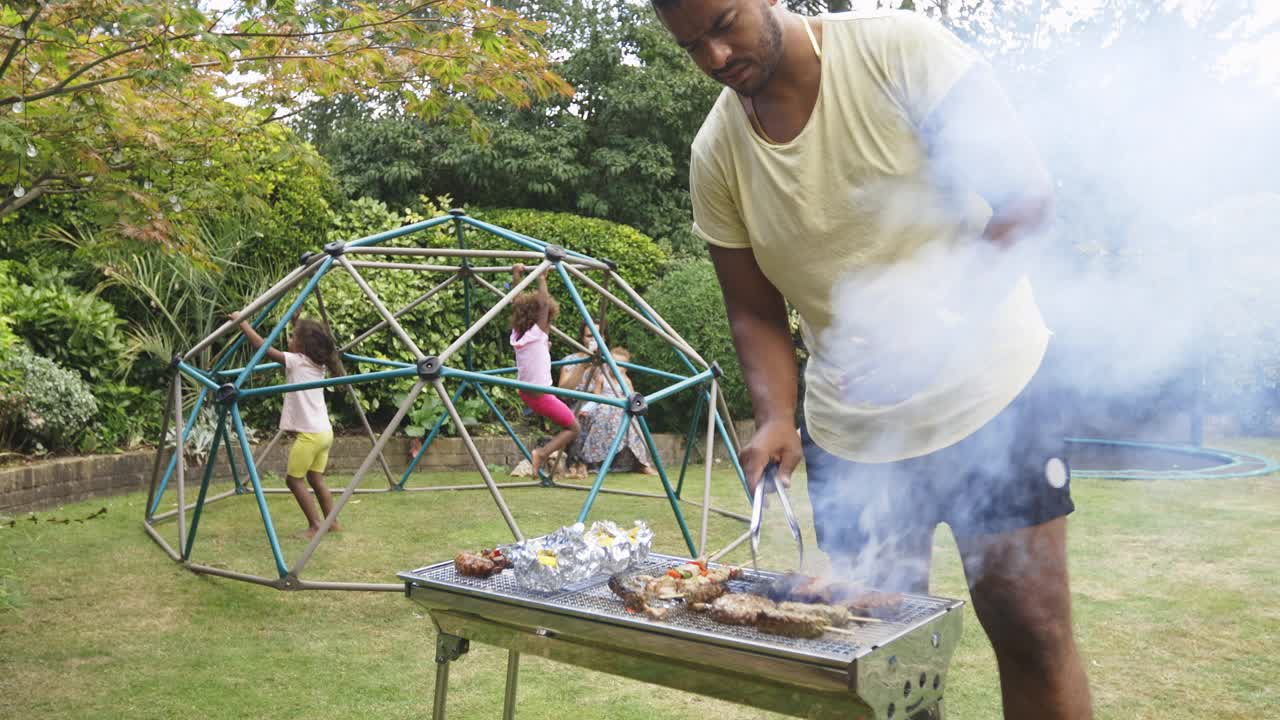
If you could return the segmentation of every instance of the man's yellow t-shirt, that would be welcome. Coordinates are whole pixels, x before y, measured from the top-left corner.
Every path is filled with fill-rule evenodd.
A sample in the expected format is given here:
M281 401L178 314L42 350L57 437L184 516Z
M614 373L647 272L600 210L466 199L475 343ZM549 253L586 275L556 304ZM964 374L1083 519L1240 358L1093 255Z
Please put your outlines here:
M1050 338L1025 276L1000 301L977 309L963 302L991 249L981 237L992 210L978 195L944 195L929 180L920 128L958 80L980 59L935 22L913 13L896 12L877 16L824 15L820 93L807 124L792 141L775 145L757 135L735 92L726 88L705 120L691 148L691 189L695 234L714 246L750 249L762 271L799 313L811 359L806 370L805 422L811 436L824 450L853 461L886 462L924 455L965 439L1006 407L1036 373ZM938 328L933 344L918 337L921 328Z

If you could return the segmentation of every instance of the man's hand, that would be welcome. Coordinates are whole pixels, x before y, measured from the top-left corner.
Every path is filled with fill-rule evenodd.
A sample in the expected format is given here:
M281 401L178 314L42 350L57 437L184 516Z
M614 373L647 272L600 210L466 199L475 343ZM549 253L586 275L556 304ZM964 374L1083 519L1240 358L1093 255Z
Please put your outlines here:
M739 461L742 466L749 489L753 492L760 481L765 467L771 462L776 462L778 466L777 481L789 489L791 474L803 457L800 439L793 422L779 420L766 423L757 429L750 440L739 452Z

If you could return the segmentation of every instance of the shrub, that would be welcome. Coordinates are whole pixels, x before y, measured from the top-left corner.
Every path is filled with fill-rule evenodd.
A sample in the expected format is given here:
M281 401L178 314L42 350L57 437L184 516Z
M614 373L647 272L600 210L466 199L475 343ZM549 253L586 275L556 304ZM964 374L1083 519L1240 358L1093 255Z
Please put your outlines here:
M97 404L85 381L76 373L47 358L37 355L24 345L18 345L15 350L6 354L0 362L4 365L3 376L10 378L0 386L0 437L6 446L39 450L71 448L79 440L97 411Z
M667 252L648 236L631 227L601 219L583 217L567 213L520 209L486 209L474 213L478 219L599 259L614 261L617 265L619 274L639 292L652 285L662 273L668 261Z
M694 261L669 273L653 286L646 295L646 301L708 362L718 362L724 372L719 385L734 418L751 417L751 406L731 337L722 297L713 266L707 261ZM687 376L688 370L667 343L633 319L614 327L613 345L627 347L636 363ZM650 422L658 429L685 432L696 405L696 393L681 393L656 404L650 411ZM640 372L631 372L631 376L641 392L649 393L672 382Z
M156 442L165 408L166 393L155 390L146 390L117 382L108 382L96 385L92 390L98 410L95 416L91 434L85 444L85 450L129 449L147 441Z
M7 312L12 318L14 332L25 340L37 354L50 358L65 367L78 371L88 380L101 381L120 374L128 368L132 355L122 328L124 324L117 316L114 306L91 293L86 293L65 284L18 286L12 291L18 295L0 307L7 305Z

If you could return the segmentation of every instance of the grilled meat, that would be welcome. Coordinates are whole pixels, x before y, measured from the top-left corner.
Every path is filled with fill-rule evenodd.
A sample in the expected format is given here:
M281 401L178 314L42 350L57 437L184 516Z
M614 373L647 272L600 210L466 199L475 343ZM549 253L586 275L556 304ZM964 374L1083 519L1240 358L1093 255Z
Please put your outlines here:
M455 570L461 575L471 577L487 578L500 573L510 565L509 561L500 551L485 549L478 554L466 552L459 553L454 560Z
M762 610L754 626L762 632L790 637L805 638L815 638L823 635L831 625L824 618L816 614L789 611L778 608Z
M851 622L851 614L847 608L832 605L790 602L779 603L778 609L785 612L809 615L816 617L834 627L845 627Z
M623 601L625 609L634 613L642 613L654 619L659 620L663 619L667 613L666 609L650 607L642 586L637 582L638 578L627 579L620 575L615 575L610 577L607 584L610 590Z
M761 595L742 593L729 593L718 598L707 607L711 619L722 624L739 625L756 625L762 611L775 609L776 605L772 600Z

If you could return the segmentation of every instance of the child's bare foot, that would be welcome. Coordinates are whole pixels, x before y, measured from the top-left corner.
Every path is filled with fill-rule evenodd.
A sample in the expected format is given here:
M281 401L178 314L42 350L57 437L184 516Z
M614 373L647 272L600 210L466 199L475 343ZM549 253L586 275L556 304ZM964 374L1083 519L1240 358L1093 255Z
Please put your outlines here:
M295 534L295 536L302 539L309 540L314 539L319 529L318 527L310 527Z
M531 451L531 476L534 478L538 478L540 468L544 461L544 459L540 448Z
M343 529L341 525L335 520L330 527L329 532L341 532Z
M657 470L654 466L650 465L641 465L640 473L644 475L649 475L651 476L659 474Z

